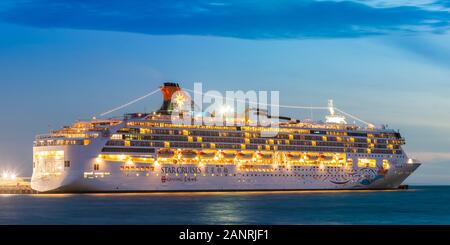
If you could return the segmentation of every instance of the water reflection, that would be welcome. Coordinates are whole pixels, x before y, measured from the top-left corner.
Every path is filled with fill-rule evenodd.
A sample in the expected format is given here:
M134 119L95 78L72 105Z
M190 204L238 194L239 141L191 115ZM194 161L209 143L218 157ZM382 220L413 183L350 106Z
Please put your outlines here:
M16 195L0 196L0 224L7 224L404 224L439 224L450 223L450 210L446 205L450 200L450 187L417 187L413 189L397 191L302 191L280 192L250 192L154 193L92 194L60 194Z

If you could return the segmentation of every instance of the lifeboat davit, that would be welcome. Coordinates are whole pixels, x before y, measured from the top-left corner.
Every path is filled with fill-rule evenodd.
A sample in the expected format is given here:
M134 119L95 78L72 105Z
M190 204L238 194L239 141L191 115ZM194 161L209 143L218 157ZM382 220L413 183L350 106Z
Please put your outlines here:
M188 159L192 159L196 157L197 157L197 152L196 152L193 150L183 150L182 153L181 152L183 158Z
M160 150L159 150L157 154L159 156L157 157L164 158L170 158L174 157L175 153L175 151L170 149L162 149Z
M200 151L202 152L198 152L200 153L198 154L200 158L205 159L210 159L215 157L215 152L210 152Z

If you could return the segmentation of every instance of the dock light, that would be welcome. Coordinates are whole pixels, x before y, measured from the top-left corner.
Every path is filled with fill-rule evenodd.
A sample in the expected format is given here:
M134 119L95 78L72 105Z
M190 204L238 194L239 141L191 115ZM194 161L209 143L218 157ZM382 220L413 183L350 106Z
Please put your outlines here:
M1 179L4 180L9 181L13 181L17 179L17 174L13 172L8 171L4 171L1 176Z

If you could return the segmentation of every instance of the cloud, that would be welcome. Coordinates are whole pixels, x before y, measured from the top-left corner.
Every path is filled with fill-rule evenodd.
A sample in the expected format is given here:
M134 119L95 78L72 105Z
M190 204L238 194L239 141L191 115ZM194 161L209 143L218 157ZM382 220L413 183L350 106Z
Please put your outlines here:
M450 152L410 152L409 155L413 158L418 159L423 162L427 163L434 162L449 161L450 163Z
M229 1L211 0L195 0L191 1L175 0L169 1L163 0L141 1L103 0L92 1L80 0L37 0L33 1L11 1L0 6L0 19L7 22L43 28L60 28L102 30L141 33L153 35L194 35L230 37L248 39L328 38L355 37L401 32L402 33L420 33L424 32L443 33L449 29L450 13L443 8L432 8L424 6L444 6L424 0L416 0L408 4L404 1L394 1L395 4L380 0L362 1L334 1L254 0L233 0Z
M419 7L424 9L435 10L440 10L444 9L445 5L444 6L445 1L429 0L333 0L337 2L350 1L351 1L359 3L378 8L384 8L399 7L406 6Z
M409 37L396 36L392 36L384 40L385 43L406 51L434 64L442 66L446 68L450 68L450 50L448 44L450 40L450 35L442 35L437 39L431 35L417 35L413 38ZM448 127L450 125L446 124Z

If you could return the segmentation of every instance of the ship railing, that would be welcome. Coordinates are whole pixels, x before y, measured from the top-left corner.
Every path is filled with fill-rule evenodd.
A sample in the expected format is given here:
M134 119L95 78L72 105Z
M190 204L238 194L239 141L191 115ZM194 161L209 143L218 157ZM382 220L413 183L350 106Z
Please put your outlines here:
M46 140L65 139L81 139L96 138L99 136L99 132L93 132L91 133L87 133L75 134L77 133L71 134L46 134L38 135L34 138L37 140ZM81 136L79 137L74 137L76 136ZM102 132L106 132L108 131L104 131Z
M41 135L36 135L36 140L54 139L57 138L64 138L61 136L57 136L53 134L39 134Z

